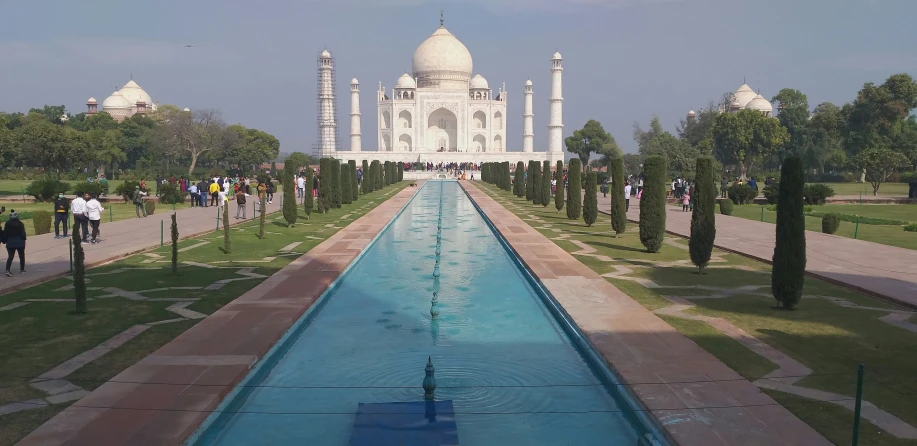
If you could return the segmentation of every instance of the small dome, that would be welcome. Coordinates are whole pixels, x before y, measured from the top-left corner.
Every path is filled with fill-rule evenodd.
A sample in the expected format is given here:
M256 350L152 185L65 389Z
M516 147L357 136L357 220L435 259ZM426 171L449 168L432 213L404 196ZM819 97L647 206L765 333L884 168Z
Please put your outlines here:
M470 89L489 89L488 83L482 75L478 74L471 79L470 84Z
M688 115L689 117L693 117L696 116L696 112L693 110L689 110Z
M183 110L183 111L188 112L192 111L189 109L191 108L186 107Z
M532 86L533 84L531 80L527 80L525 83L525 86Z
M454 36L445 27L441 27L416 48L412 61L412 73L421 80L421 86L447 86L447 88L453 88L467 81L471 76L473 69L472 57L466 46Z
M350 83L352 85L359 85L359 83L357 79L355 78L353 78Z
M773 112L773 105L758 93L746 106L747 109L768 113L769 114Z
M97 102L97 101L94 97L91 97L87 100L87 104L96 104Z
M552 60L562 60L561 54L559 52L555 52L552 58Z
M319 55L323 58L331 58L331 53L327 50L323 50L321 54Z
M120 91L116 91L111 95L103 101L102 108L103 106L103 111L111 110L126 109L130 109L132 105L129 100L122 95Z
M755 98L756 94L747 84L743 83L736 91L734 94L734 104L741 108L745 108L750 101Z
M409 74L405 73L397 80L395 88L402 89L412 89L416 88L416 82Z

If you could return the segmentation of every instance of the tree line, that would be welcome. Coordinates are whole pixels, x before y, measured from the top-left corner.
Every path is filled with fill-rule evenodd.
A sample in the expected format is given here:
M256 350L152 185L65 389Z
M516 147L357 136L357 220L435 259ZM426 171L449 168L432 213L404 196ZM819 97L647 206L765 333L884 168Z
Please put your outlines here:
M249 173L262 163L275 159L280 151L280 141L269 133L237 124L228 126L222 119L219 111L211 109L185 111L171 105L162 105L157 111L146 114L136 114L120 122L104 111L94 114L68 114L64 106L46 106L41 109L33 108L27 113L0 113L0 166L4 169L38 169L54 177L73 176L84 169L92 175L108 173L108 177L113 178L120 172L129 170L164 175L177 171L192 175L197 167L205 167Z

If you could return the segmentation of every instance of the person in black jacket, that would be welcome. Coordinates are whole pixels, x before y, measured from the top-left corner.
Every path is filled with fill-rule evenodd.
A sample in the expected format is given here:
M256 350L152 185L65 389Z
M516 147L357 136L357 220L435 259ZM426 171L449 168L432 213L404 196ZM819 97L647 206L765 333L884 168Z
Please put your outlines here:
M55 218L54 222L55 234L55 239L64 238L68 238L68 227L69 217L70 201L66 198L65 198L63 193L60 193L54 203L54 212ZM63 236L60 235L60 226L63 222Z
M13 260L14 255L18 252L20 264L20 273L25 273L25 263L24 252L26 244L26 233L24 224L19 219L19 215L15 210L11 210L9 219L3 231L3 240L7 246L8 258L6 264L6 276L11 277L13 276L10 270Z

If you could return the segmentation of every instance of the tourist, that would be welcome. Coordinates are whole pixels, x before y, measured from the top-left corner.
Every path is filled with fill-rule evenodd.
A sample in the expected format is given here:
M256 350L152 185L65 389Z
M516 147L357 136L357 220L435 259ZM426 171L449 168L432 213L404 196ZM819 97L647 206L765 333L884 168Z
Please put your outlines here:
M74 217L75 225L82 229L82 243L88 243L88 220L86 217L86 201L82 196L78 196L70 202L71 209L71 213Z
M198 205L200 207L206 207L207 203L207 196L209 195L208 190L208 183L203 179L197 183L198 195L199 202Z
M190 195L191 199L191 207L195 207L196 203L200 202L199 201L199 198L197 186L193 183L190 183L190 185L188 188L188 192Z
M272 178L268 178L268 180L265 185L268 204L272 204L273 197L275 192L275 186L274 186Z
M69 200L65 198L63 193L59 193L54 205L55 211L55 239L66 238L68 237L69 214L70 206ZM63 224L63 236L60 235L60 228L62 222Z
M104 174L99 178L99 183L101 187L101 192L103 196L107 196L109 191L109 185L105 175Z
M643 175L642 173L638 176L637 185L637 195L640 196L644 186L644 182Z
M683 194L682 195L682 200L683 212L688 212L689 210L690 198L690 194L686 193L685 193Z
M603 193L603 197L607 197L608 186L608 182L607 178L605 179L603 179L601 186L601 192Z
M729 182L725 174L722 178L721 183L721 198L726 198L727 196L727 189L729 186Z
M104 209L96 197L89 198L89 194L88 193L84 195L88 200L86 206L87 212L87 216L89 223L92 228L91 243L96 244L98 243L99 227L101 219L101 213Z
M146 218L147 216L143 198L147 193L141 190L140 186L136 186L132 197L132 201L135 206L135 211L138 218Z
M296 180L297 190L297 197L304 197L305 189L305 178L301 175L299 175Z
M237 204L237 208L236 219L240 219L240 213L242 219L247 219L246 212L246 197L247 195L241 187L235 192L235 197Z
M208 191L211 198L210 206L217 206L218 194L221 189L221 182L220 184L221 178L216 180L212 180L208 188Z
M632 187L630 183L626 181L625 183L624 190L625 208L625 212L629 212L629 202L630 200Z
M25 273L25 262L24 253L27 235L24 224L19 219L19 215L15 210L11 210L7 224L3 231L2 238L7 247L8 257L6 264L6 271L5 273L7 277L14 277L10 270L12 264L14 255L18 253L20 264L20 274Z
M313 197L318 197L318 193L320 184L319 176L317 172L316 174L313 175L313 179L312 190Z
M228 202L228 195L226 191L222 189L220 189L217 193L217 198L218 206L221 207L227 204ZM228 182L224 184L228 184ZM222 210L219 211L222 212Z

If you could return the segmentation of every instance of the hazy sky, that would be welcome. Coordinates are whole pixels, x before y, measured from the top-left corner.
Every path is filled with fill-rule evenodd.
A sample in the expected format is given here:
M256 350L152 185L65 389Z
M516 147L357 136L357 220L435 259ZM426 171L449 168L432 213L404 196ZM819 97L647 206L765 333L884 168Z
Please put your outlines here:
M46 104L64 104L73 113L84 111L86 98L93 96L100 102L132 76L156 101L184 107L220 109L226 121L266 130L280 139L282 152L310 151L316 143L316 56L326 46L336 57L339 133L345 150L349 148L349 80L356 76L361 82L364 149L377 147L375 91L380 80L389 88L410 67L414 49L439 26L439 9L445 9L446 27L471 50L475 72L485 76L494 90L505 82L508 90L507 148L521 151L523 84L528 77L534 82L535 149L546 149L550 82L549 59L556 49L564 55L564 136L591 119L599 120L626 152L637 150L631 136L633 121L648 122L654 112L671 131L686 112L739 87L743 79L769 99L785 86L806 92L811 106L826 101L841 103L851 100L866 80L879 83L896 71L917 74L917 0L901 0L363 0L293 1L188 0L53 2L0 0L0 111L23 111Z

